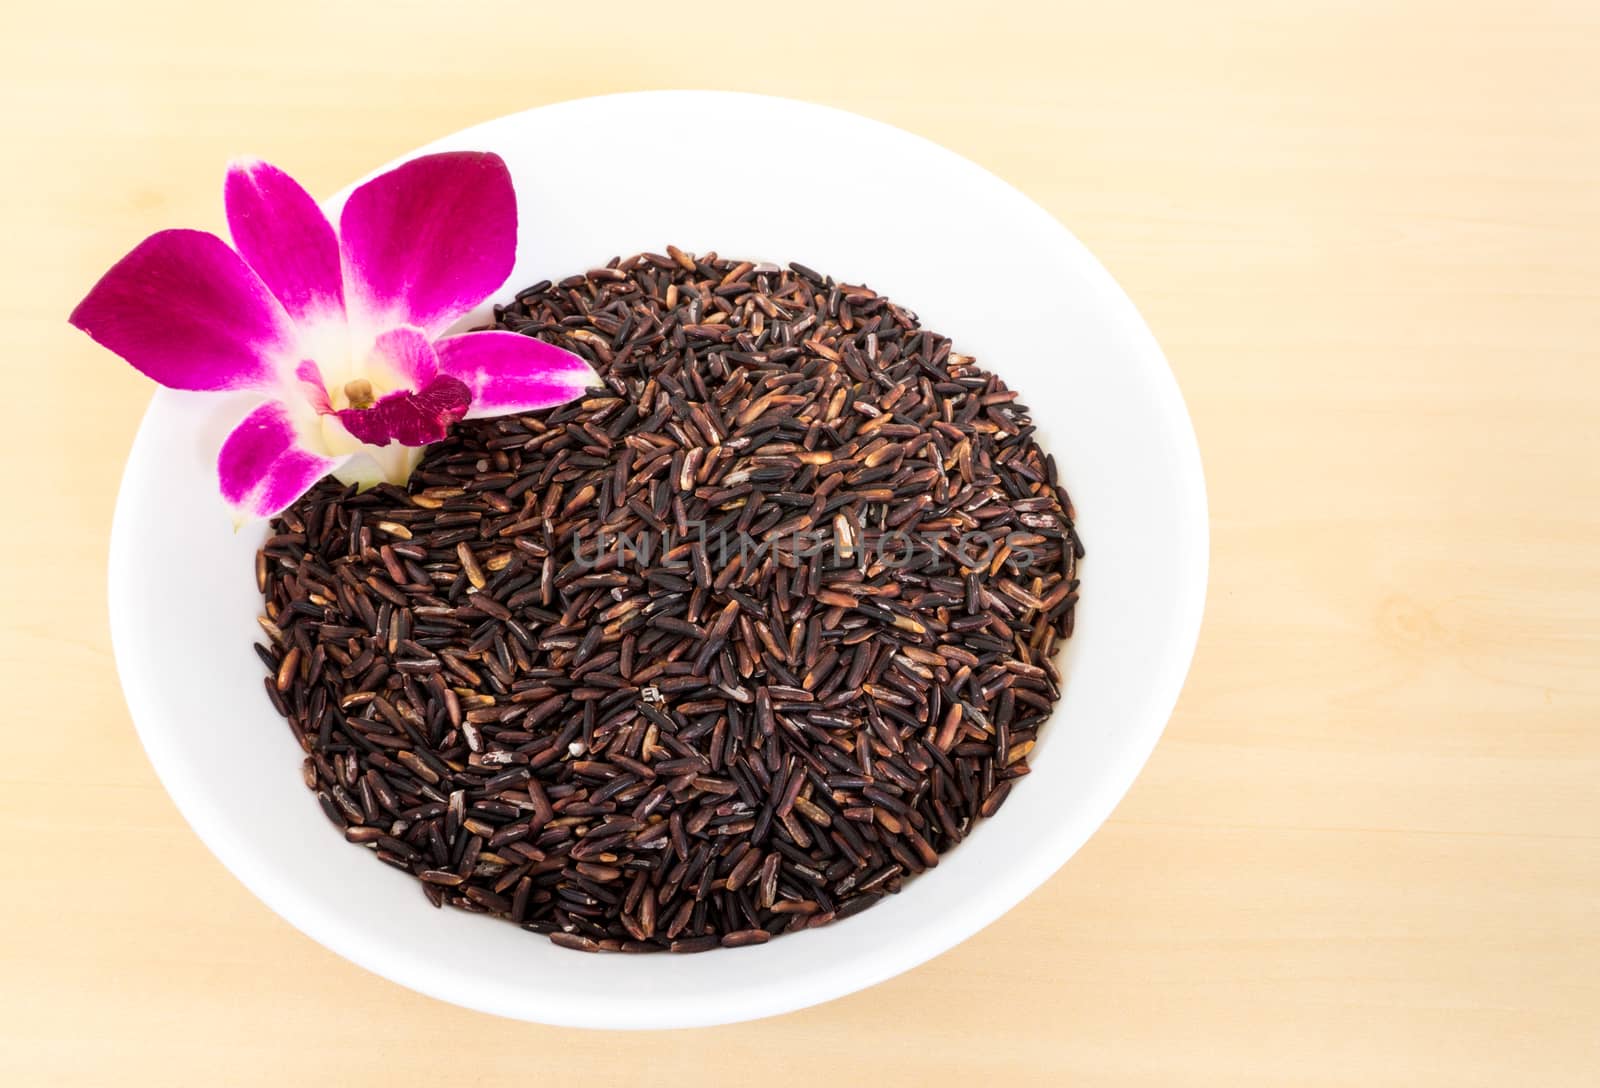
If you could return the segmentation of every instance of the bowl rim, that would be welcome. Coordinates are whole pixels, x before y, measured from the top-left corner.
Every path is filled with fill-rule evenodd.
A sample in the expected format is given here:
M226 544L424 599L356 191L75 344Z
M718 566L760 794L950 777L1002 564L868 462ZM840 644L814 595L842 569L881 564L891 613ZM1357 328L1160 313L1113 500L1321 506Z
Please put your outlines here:
M1130 354L1152 399L1155 419L1173 440L1179 460L1168 467L1180 481L1173 535L1182 541L1181 597L1173 602L1170 651L1151 671L1136 741L1122 746L1096 779L1097 788L1082 803L1092 815L1063 828L1045 830L1022 861L923 932L876 955L848 961L800 986L772 987L733 1010L633 1010L627 1015L602 1018L540 1006L534 1011L483 998L437 979L404 976L348 927L302 901L256 860L244 843L225 833L210 804L177 769L177 733L154 724L162 718L151 679L132 665L139 636L126 588L139 572L122 561L129 553L132 493L128 482L149 455L158 397L146 408L122 474L111 527L107 581L111 641L118 675L137 734L164 789L199 839L247 889L287 922L329 950L386 979L429 996L483 1012L559 1026L622 1029L704 1026L756 1019L819 1004L892 978L958 945L1009 911L1060 869L1105 822L1145 765L1175 708L1194 655L1203 614L1209 570L1208 502L1198 444L1179 386L1153 334L1119 284L1067 227L1012 185L964 157L924 137L859 114L800 100L730 91L654 90L584 97L521 110L450 133L399 156L342 189L324 205L337 206L357 184L400 163L536 112L605 109L620 99L635 100L711 96L821 112L877 129L884 138L911 143L954 168L982 175L1004 201L1102 278L1106 301L1138 343Z

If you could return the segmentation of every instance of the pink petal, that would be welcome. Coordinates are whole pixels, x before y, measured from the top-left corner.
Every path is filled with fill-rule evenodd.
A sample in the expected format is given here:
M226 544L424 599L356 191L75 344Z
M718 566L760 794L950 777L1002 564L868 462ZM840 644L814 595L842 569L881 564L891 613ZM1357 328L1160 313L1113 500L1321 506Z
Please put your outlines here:
M374 330L401 324L415 325L434 337L489 296L508 278L513 266L517 235L516 200L509 173L500 157L491 153L457 152L425 156L411 160L355 189L344 206L339 228L346 302Z
M394 440L406 446L418 447L442 440L447 434L449 425L463 418L470 400L470 392L464 383L450 376L438 375L416 392L400 391L383 395L372 407L364 409L348 408L335 412L346 429L359 440L370 445L383 446Z
M326 314L342 316L344 310L339 248L334 230L314 199L284 171L259 160L240 160L230 165L225 184L225 202L229 228L236 248L274 294L291 317L300 322Z
M602 385L598 375L581 357L532 337L506 331L484 331L443 338L434 344L441 372L459 378L471 389L472 405L465 418L480 418L553 407L576 399L587 389Z
M69 321L161 385L176 389L217 390L272 387L281 364L292 358L296 332L283 308L251 268L219 238L206 232L178 229L154 233L108 271L70 315Z
M300 390L314 409L320 414L325 414L332 410L325 382L320 368L313 359L305 359L297 366L294 372L295 377L300 384Z
M403 383L412 390L420 390L439 373L438 359L429 338L417 328L401 327L388 330L377 337L371 352L370 365L389 373L377 375L381 378L396 379L382 382L386 388L394 388Z
M251 413L226 439L218 456L218 471L223 497L245 516L270 517L287 508L325 475L338 467L343 459L330 458L303 447L286 405L271 400Z

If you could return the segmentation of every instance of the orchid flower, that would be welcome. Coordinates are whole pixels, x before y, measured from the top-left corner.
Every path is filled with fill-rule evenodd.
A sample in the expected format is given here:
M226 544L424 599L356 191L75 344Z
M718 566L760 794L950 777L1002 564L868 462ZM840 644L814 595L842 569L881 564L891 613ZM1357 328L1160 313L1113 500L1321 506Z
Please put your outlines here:
M580 356L509 330L441 335L503 284L513 268L517 233L516 200L508 169L494 153L431 154L412 160L355 188L343 208L337 232L310 195L286 173L262 161L232 163L225 183L225 208L233 248L216 235L196 230L164 230L149 237L109 270L71 314L70 322L164 387L183 390L250 391L260 402L223 441L217 464L221 493L240 518L277 515L330 472L349 484L405 483L427 444L440 440L457 420L524 412L562 405L601 383Z

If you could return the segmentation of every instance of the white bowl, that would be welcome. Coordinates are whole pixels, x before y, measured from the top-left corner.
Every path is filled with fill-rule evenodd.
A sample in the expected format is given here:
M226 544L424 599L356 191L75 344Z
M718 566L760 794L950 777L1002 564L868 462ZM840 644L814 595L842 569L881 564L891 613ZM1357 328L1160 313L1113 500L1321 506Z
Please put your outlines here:
M1207 513L1197 445L1175 381L1135 307L1087 250L1041 208L983 169L921 138L851 114L799 102L729 93L665 92L594 98L548 106L476 126L418 150L488 149L505 157L517 186L521 219L518 265L504 292L597 266L612 256L666 246L802 264L886 292L1021 391L1074 499L1087 552L1075 633L1061 659L1066 689L1032 756L1033 769L998 814L901 892L857 917L754 947L685 956L580 955L498 920L429 907L412 878L376 862L332 830L300 777L301 752L262 692L253 555L266 530L259 524L236 534L214 491L215 433L197 422L184 394L156 394L129 457L114 521L109 578L112 642L131 713L156 771L193 829L250 890L302 932L365 968L411 988L467 1007L548 1024L613 1028L663 1028L728 1023L797 1009L873 985L943 952L995 920L1055 872L1108 816L1144 764L1176 702L1196 641L1207 575ZM968 294L981 277L994 286Z

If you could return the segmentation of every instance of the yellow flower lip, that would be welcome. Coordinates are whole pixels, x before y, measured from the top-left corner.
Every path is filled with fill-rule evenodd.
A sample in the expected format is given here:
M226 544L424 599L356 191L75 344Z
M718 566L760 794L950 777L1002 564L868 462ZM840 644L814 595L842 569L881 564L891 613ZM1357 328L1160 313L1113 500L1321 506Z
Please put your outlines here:
M358 378L350 381L345 384L343 391L350 408L361 409L371 408L375 401L374 389L371 382L363 378Z

